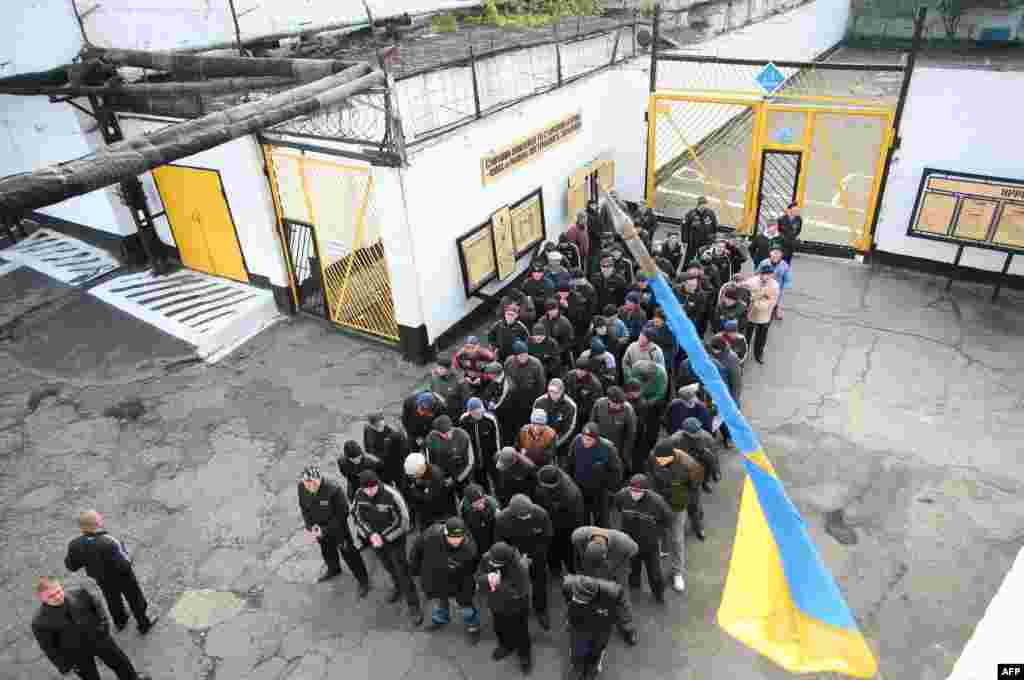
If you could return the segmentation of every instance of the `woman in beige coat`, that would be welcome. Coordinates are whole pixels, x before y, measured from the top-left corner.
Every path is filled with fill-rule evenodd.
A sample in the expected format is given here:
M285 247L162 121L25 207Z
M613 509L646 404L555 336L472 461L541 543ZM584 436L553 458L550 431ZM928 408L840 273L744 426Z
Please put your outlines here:
M775 308L779 300L780 290L770 263L765 260L757 269L755 275L742 282L742 286L751 291L751 302L748 308L748 323L745 334L749 345L753 348L754 357L758 363L763 363L763 355L769 327L773 318Z

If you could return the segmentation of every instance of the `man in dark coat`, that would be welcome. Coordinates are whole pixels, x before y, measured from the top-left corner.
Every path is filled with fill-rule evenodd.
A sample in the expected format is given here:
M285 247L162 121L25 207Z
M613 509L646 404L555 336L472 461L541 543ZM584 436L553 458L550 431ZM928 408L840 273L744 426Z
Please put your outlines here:
M792 202L787 208L785 214L780 220L780 228L784 241L783 248L785 261L790 265L794 253L798 246L803 224L802 216L800 214L800 207L796 202Z
M545 316L538 321L545 324L548 336L553 338L558 344L563 365L572 366L575 332L573 325L569 319L563 315L559 300L555 298L549 298L545 305Z
M545 301L555 293L551 283L544 277L545 271L543 264L539 262L531 265L530 274L522 286L523 293L530 297L533 301L536 310L542 310Z
M339 472L346 481L346 491L350 500L359 489L359 474L364 470L374 470L379 476L383 475L383 463L375 456L365 452L355 440L349 440L344 443L342 455L338 457L337 462Z
M515 548L504 542L496 542L481 559L477 574L477 587L482 600L486 601L491 610L498 645L492 653L492 659L499 661L515 651L518 655L522 671L529 674L533 664L531 639L529 634L530 582L522 557Z
M467 486L459 508L459 515L472 535L479 551L486 552L494 544L494 525L498 507L497 499L493 496L486 494L482 486L474 483Z
M626 326L632 341L636 341L639 337L643 329L647 322L647 316L640 304L641 297L636 291L627 294L625 303L619 311L618 316Z
M363 447L366 453L374 456L381 461L382 467L379 477L386 483L400 486L404 481L403 465L408 452L408 443L403 431L394 429L386 423L382 413L375 413L370 416L363 432Z
M128 617L124 604L126 599L137 624L139 632L144 635L152 628L156 617L147 616L147 603L136 578L131 560L123 543L112 536L103 528L103 519L99 512L91 509L79 514L79 526L82 534L70 542L64 563L68 570L74 572L84 567L87 575L96 581L103 594L117 630L123 630L127 624Z
M555 465L548 465L538 470L538 485L535 494L535 502L545 509L551 519L553 532L550 546L548 550L548 564L552 574L557 575L564 568L567 573L575 572L571 539L572 532L584 523L584 507L582 495L577 485L568 474Z
M669 436L682 429L684 421L690 418L696 418L703 428L711 433L713 423L710 411L707 407L698 397L700 387L699 383L692 383L679 388L676 399L671 402L665 412L663 423Z
M358 593L360 598L366 597L370 587L369 578L364 561L353 543L348 522L350 507L344 492L340 486L331 480L323 478L318 465L309 465L303 472L297 488L299 505L308 537L318 542L327 569L316 581L323 582L341 574L339 552L358 583Z
M426 437L432 429L434 420L445 413L442 398L430 391L420 391L407 398L403 403L402 423L409 441L409 445L413 451L422 451Z
M508 506L497 514L495 524L495 540L506 543L516 548L529 562L529 572L533 596L533 607L539 624L545 630L550 630L550 621L548 615L548 551L553 533L551 520L546 510L533 502L525 494L515 494L510 500Z
M589 220L586 212L581 210L577 213L575 223L569 226L565 234L571 242L575 244L579 252L582 262L581 266L587 273L595 270L596 266L593 260L597 250L596 246L592 242L592 235L588 225Z
M548 384L546 394L538 398L533 405L534 410L543 410L546 415L547 425L556 432L555 451L556 458L563 460L576 429L579 416L578 406L574 400L566 394L564 382L558 378L553 378Z
M108 619L103 607L91 593L82 587L65 592L62 582L45 577L38 579L36 591L42 605L33 618L31 628L40 648L61 674L66 675L74 669L82 680L101 680L95 660L98 658L114 672L119 680L150 680L150 676L138 674L131 662L110 635Z
M451 417L453 421L457 422L464 411L466 401L471 397L471 388L463 376L452 370L452 358L446 354L438 358L436 367L432 370L430 386L432 392L442 398L445 413Z
M622 613L627 610L624 588L615 582L581 575L565 576L561 589L567 605L567 623L570 634L570 648L571 680L595 680L602 670L605 653L613 628L622 625Z
M609 580L626 589L633 558L639 553L639 547L633 539L621 531L593 526L581 526L573 532L572 539L577 561L580 566L580 573L587 576ZM620 613L619 628L625 642L632 647L638 643L638 634L633 624L632 609L628 590L626 590Z
M711 243L718 228L718 222L717 217L713 210L708 207L707 197L699 197L695 208L687 213L683 219L683 231L687 244L687 248L684 261L689 262L696 258L701 248Z
M673 588L678 592L683 592L685 588L683 573L685 566L685 543L687 520L693 521L699 539L703 540L704 536L700 523L702 512L700 508L700 486L703 481L704 469L696 459L684 450L678 448L669 437L658 442L650 457L648 476L653 488L668 504L673 513L671 528L667 535L667 544L673 571Z
M551 337L547 335L547 326L542 322L538 322L533 325L532 332L527 345L530 356L537 358L545 369L546 377L561 377L563 370L561 351L557 342Z
M475 454L469 434L461 428L454 427L449 416L443 415L434 420L434 428L428 436L425 447L430 461L439 467L444 475L444 485L459 498L464 488L470 481L475 465Z
M409 509L404 499L395 487L381 483L374 471L364 471L360 476L360 488L355 497L349 523L351 532L359 550L369 544L385 569L392 578L394 587L388 599L389 604L397 602L404 593L413 624L417 626L424 621L415 583L410 576L406 550L406 539L411 527Z
M540 360L529 355L527 342L517 340L513 345L513 354L506 359L504 365L504 374L508 384L508 392L506 405L512 415L511 422L521 425L528 422L533 409L533 402L544 393L547 383L546 372Z
M564 381L565 393L577 405L577 421L582 420L592 411L594 403L605 393L599 378L595 375L593 366L582 364L567 373Z
M475 397L468 400L466 412L459 421L459 425L469 436L475 456L474 480L485 489L493 489L493 480L495 476L495 462L497 454L501 446L501 436L500 427L497 419L493 414L486 411L482 400ZM482 550L486 549L478 545Z
M707 343L708 351L713 364L718 368L720 374L737 406L739 406L742 392L742 369L738 357L722 338L714 337ZM724 422L720 428L725 446L730 449L734 446L729 429Z
M501 507L507 506L513 495L521 493L531 498L537 486L537 468L528 458L512 447L505 447L499 453L496 464L497 476L495 480L495 494Z
M569 349L573 356L580 351L580 345L588 330L591 319L591 314L587 300L580 294L574 291L570 284L564 284L557 289L556 293L559 305L560 315L569 321L573 328L573 334Z
M636 274L634 281L627 290L627 301L630 293L636 293L639 297L639 304L649 320L652 316L655 305L655 300L653 290L649 284L647 274L640 272Z
M476 645L480 638L480 614L474 603L475 579L479 558L477 547L463 520L457 517L451 517L443 523L434 524L421 534L412 547L410 559L410 574L420 579L420 586L426 598L437 601L431 613L431 629L438 629L450 623L450 598L454 597L457 604L462 607L463 622L471 644Z
M588 422L583 428L581 434L577 436L571 449L567 466L569 473L579 486L583 496L586 516L584 521L600 526L608 527L609 511L609 495L621 486L623 465L615 446L608 440L600 436L600 431L596 423Z
M591 282L597 294L598 306L603 309L610 304L618 308L623 304L628 286L626 279L616 272L613 258L609 255L602 255L600 263L600 269L596 274L591 276Z
M701 286L702 276L698 268L690 268L682 275L679 283L673 287L673 292L687 316L697 329L698 337L702 337L706 331L706 319L711 301L707 292Z
M613 386L607 391L607 396L597 400L590 416L590 421L596 423L599 429L600 436L613 443L624 461L632 461L638 433L638 420L632 405L627 402L624 391L619 386Z
M442 521L455 514L454 496L451 486L445 484L446 475L438 465L428 463L425 456L419 453L412 453L406 458L405 471L407 479L406 492L415 517L417 526L422 530L434 523Z
M613 496L613 506L619 510L621 521L620 529L637 543L639 550L632 560L629 582L631 588L641 588L642 569L646 567L648 582L655 600L660 604L664 604L664 593L665 585L661 568L659 541L670 528L673 518L672 513L665 500L658 494L650 491L650 482L645 474L633 474L628 485Z
M488 335L488 341L495 350L497 361L502 362L514 353L512 347L513 343L518 340L525 342L528 340L529 332L526 327L518 318L518 311L512 306L503 308L503 318L496 322L491 328Z
M724 324L729 321L735 321L740 332L745 332L747 321L747 315L748 309L747 304L739 299L740 294L735 284L726 284L721 292L721 301L715 306L713 332L721 332L724 328Z
M672 266L671 273L671 277L674 277L683 261L684 251L684 247L679 238L679 233L675 231L670 231L665 242L662 246L661 255L670 261Z
M577 268L570 271L572 278L570 284L573 292L579 295L583 300L585 304L586 314L588 320L599 311L597 291L585 275L582 269Z

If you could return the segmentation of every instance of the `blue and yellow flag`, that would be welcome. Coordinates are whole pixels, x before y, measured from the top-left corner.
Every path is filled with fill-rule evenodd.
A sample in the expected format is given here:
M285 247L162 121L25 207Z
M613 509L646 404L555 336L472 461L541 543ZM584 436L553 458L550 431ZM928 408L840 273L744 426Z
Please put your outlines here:
M718 617L719 625L733 636L793 673L836 672L867 679L877 674L877 663L832 576L821 560L796 507L791 502L752 429L738 409L716 366L712 363L691 321L686 317L662 272L655 273L650 286L666 314L667 322L681 347L685 350L698 377L711 396L741 453L748 476L744 483L734 547Z

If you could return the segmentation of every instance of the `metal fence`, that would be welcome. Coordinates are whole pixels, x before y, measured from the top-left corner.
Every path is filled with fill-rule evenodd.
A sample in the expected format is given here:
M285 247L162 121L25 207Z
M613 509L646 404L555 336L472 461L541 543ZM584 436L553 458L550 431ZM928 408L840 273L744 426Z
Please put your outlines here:
M983 44L1024 47L1024 0L979 0L956 2L909 0L852 0L851 14L846 37L848 43L869 45L879 47L904 47L910 44L914 30L914 20L919 7L927 7L929 11L922 35L924 47L965 46Z

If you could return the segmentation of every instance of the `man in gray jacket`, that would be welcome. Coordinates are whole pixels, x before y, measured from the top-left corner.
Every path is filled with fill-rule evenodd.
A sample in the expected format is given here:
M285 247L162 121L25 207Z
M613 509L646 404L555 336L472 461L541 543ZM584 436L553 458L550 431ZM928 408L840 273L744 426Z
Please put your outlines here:
M471 481L470 477L475 465L475 454L469 434L460 427L454 427L449 416L443 415L434 420L434 428L427 436L425 446L430 462L438 466L444 472L444 485L460 499L464 488Z
M514 423L521 425L529 420L535 400L544 394L547 384L546 373L541 360L529 354L527 342L518 340L512 344L513 354L504 361L504 372L509 387L505 405L514 413L511 417Z
M594 406L590 420L598 425L600 436L611 441L616 447L623 461L633 461L633 451L637 434L637 421L635 412L632 405L627 402L624 391L619 386L614 386L608 389L607 396L598 399Z
M626 591L626 598L619 622L620 631L625 642L632 647L638 643L638 634L632 622L632 610L627 583L631 570L633 558L639 553L639 547L635 541L622 531L591 526L581 526L572 533L572 543L583 575L609 580L619 584Z

